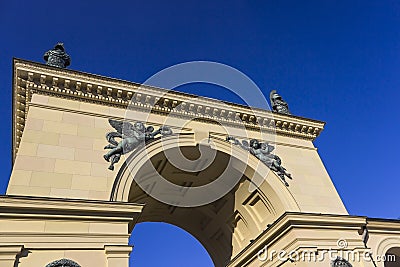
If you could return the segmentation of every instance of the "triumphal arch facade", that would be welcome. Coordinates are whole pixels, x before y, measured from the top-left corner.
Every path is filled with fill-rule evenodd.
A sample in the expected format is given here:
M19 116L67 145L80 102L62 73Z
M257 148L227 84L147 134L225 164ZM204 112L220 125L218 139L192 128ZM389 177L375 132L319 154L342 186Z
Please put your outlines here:
M390 254L399 255L400 239L400 224L396 221L349 216L324 166L313 143L323 129L324 122L291 115L287 105L275 91L271 94L273 110L267 111L173 91L66 69L55 64L43 64L15 59L13 66L13 167L6 194L0 197L0 266L11 267L81 266L86 267L127 267L132 247L128 245L129 234L138 222L166 222L180 227L196 237L207 250L216 266L399 266L389 262L379 261L376 257ZM348 259L338 252L348 252L352 255L361 255L359 259ZM260 129L268 134L273 133L273 138L261 136ZM204 187L215 182L215 187ZM332 248L337 253L328 255ZM170 162L177 158L179 164ZM369 254L372 260L364 259Z

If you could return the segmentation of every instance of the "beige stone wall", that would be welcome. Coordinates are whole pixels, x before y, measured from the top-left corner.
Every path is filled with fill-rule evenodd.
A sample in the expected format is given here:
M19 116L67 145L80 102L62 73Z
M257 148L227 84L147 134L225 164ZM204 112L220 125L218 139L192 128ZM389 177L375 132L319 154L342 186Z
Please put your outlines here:
M231 104L225 104L220 101L168 91L79 72L62 69L52 69L40 64L15 60L14 65L14 96L13 133L15 160L7 192L11 195L23 195L106 200L110 198L111 189L118 171L124 160L123 156L113 172L108 170L108 163L103 160L106 133L113 130L108 122L108 118L123 119L126 114L126 107L130 102L135 110L129 111L129 119L142 121L155 126L163 124L169 125L178 131L186 131L193 133L195 143L206 141L211 135L223 138L228 134L245 139L253 138L270 141L276 148L274 152L282 158L283 166L294 176L287 191L296 199L298 211L348 214L312 142L323 129L323 122L258 110L252 111L245 107ZM271 130L271 125L275 125L276 136L260 135L259 131L247 130L244 134L242 120L248 129L260 127L265 130ZM153 108L154 114L142 110L149 107ZM201 120L189 120L197 117Z
M107 169L109 164L102 157L105 152L104 147L107 143L104 136L107 132L113 130L108 122L108 118L124 118L126 110L96 104L34 94L28 111L26 123L6 194L15 195L48 196L53 197L108 200L119 167L124 162L122 157L114 172ZM293 176L293 181L289 181L290 185L289 190L296 200L301 211L345 214L347 213L316 150L311 141L278 135L271 140L276 147L274 152L282 158L283 165ZM194 121L187 123L185 119L169 118L160 115L138 112L129 112L130 120L146 120L149 125L156 125L167 123L171 126L183 127L194 133L196 142L200 142L211 134L224 136L228 133L241 132L234 128L226 129L218 125ZM247 131L248 138L261 138L257 131Z
M293 142L289 144L278 145L275 151L281 158L283 163L282 165L293 175L293 180L289 182L290 186L289 189L298 203L302 212L311 212L333 214L348 214L341 199L334 186L330 177L325 168L316 148L312 146L299 146Z
M102 156L104 152L103 148L106 144L105 135L109 128L107 118L78 113L83 110L90 110L94 111L107 110L95 105L45 96L34 95L32 99L33 106L29 108L26 125L22 138L17 157L15 161L7 192L11 195L20 195L43 196L88 199L108 200L115 173L108 170L108 164ZM38 104L43 106L34 106Z
M35 94L32 98L24 130L8 187L7 194L12 195L43 196L67 198L109 200L113 184L124 157L116 166L115 172L108 170L108 164L103 158L106 133L113 130L108 122L108 118L123 119L125 115L125 110L96 104ZM306 140L279 135L268 137L276 148L274 152L281 157L284 166L293 176L293 180L288 180L290 187L284 187L285 194L291 195L297 207L288 211L312 212L338 214L348 214L312 142ZM260 192L250 193L248 181L241 185L235 193L235 202L233 215L229 215L212 229L207 229L211 234L227 223L227 217L234 216L234 226L232 236L232 257L236 255L281 215L286 211L283 196L269 188L271 183L281 183L280 179L264 168L265 181L260 186ZM193 133L194 143L200 143L208 140L209 136L225 137L229 133L243 134L243 132L233 128L225 128L218 125L195 121L187 123L185 119L168 118L161 115L138 112L130 112L130 119L144 121L149 125L167 124L177 128L184 127L184 131ZM262 139L258 131L247 131L247 139L253 138Z
M17 267L45 266L49 263L64 258L75 261L83 267L128 267L129 255L132 247L128 245L129 233L128 226L141 212L142 206L130 204L118 204L110 202L78 201L69 201L64 199L48 198L10 197L2 196L0 200L0 267Z
M271 141L276 147L275 152L282 158L283 164L294 177L289 190L296 200L301 211L335 213L345 214L347 213L312 143L323 129L323 122L292 116L283 115L262 110L253 110L239 105L225 104L217 100L194 96L69 70L48 68L47 66L21 60L14 60L13 150L15 162L7 193L19 195L47 196L92 199L108 199L116 172L107 171L107 164L102 158L105 142L104 134L112 129L106 120L110 118L121 119L125 116L125 107L130 103L135 110L128 113L131 120L140 120L153 125L166 124L192 132L197 143L213 135L224 137L228 134L248 139L253 138ZM278 135L273 138L261 136L258 131L248 130L245 135L236 127L244 126L249 129L260 128L271 131L273 125ZM147 108L153 108L153 113L139 111ZM228 125L226 129L218 124ZM197 117L201 120L189 120Z

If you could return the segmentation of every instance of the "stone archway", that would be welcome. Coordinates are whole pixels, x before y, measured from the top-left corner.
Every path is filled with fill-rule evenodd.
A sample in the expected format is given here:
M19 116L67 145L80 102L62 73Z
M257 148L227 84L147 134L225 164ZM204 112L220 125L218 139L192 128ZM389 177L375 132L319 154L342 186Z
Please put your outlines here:
M286 211L299 211L296 202L280 179L264 165L259 163L257 159L246 152L232 146L228 143L220 140L213 140L213 148L207 145L195 144L192 136L172 136L162 141L156 141L139 151L129 156L117 175L110 200L145 204L143 211L137 222L164 222L180 227L198 239L208 252L216 266L224 266L246 246L250 244L257 236ZM232 168L231 172L240 175L238 182L225 194L218 199L207 204L195 207L179 207L161 202L148 194L151 183L139 186L136 181L143 181L152 175L152 169L169 181L175 184L191 187L201 186L214 181L226 168ZM216 150L216 155L211 165L199 172L189 172L179 169L169 162L165 155L165 151L176 153L180 152L188 158L195 159L201 150ZM254 191L248 190L254 178L265 179ZM228 161L233 158L233 162Z

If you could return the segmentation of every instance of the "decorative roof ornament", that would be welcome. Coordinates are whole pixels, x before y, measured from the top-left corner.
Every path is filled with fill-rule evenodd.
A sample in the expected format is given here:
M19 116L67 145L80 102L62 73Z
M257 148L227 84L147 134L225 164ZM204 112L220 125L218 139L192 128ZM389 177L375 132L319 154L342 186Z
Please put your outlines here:
M122 155L130 152L141 146L145 146L148 141L155 139L157 135L165 136L173 133L169 127L165 126L160 127L158 130L154 131L154 127L151 126L145 127L144 123L140 122L136 122L132 124L128 122L109 119L109 123L117 132L110 132L106 134L106 138L110 145L105 146L104 149L111 149L103 156L106 161L111 162L109 169L114 171L114 164L117 163ZM119 142L114 139L118 138L122 139Z
M287 102L285 102L282 98L276 91L277 90L272 90L270 93L270 100L272 108L273 111L278 113L285 114L290 114Z
M57 43L54 48L46 52L43 57L46 62L46 65L62 68L65 68L70 65L71 60L69 55L65 52L64 44L62 43Z
M278 175L282 180L286 186L290 186L285 179L285 177L292 179L292 177L283 166L281 166L282 162L279 156L271 153L275 148L266 142L260 142L256 139L251 139L249 143L246 139L241 141L242 142L231 136L226 137L226 141L228 141L235 145L239 146L243 149L248 151Z
M64 259L57 260L50 263L45 266L47 267L82 267L79 264L71 260L67 259L64 258Z

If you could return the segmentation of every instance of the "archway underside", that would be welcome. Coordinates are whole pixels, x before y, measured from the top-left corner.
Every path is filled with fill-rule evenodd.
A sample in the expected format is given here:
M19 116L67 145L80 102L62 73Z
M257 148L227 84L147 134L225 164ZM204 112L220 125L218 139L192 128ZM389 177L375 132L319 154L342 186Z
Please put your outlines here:
M152 156L134 175L134 180L130 186L128 202L146 204L138 222L163 222L175 225L192 234L207 250L216 266L224 266L236 255L284 212L284 206L277 194L268 183L264 182L252 192L249 189L251 181L246 175L233 168L235 162L230 162L231 156L225 153L218 151L207 167L195 172L184 171L168 161L165 150ZM174 205L163 203L149 195L154 184L142 182L150 179L152 175L160 175L165 179L174 184L189 187L198 187L215 181L222 172L227 169L235 176L239 176L238 181L229 191L220 198L205 205L194 207L178 207ZM201 151L205 154L210 147L189 146L187 147L177 147L168 149L168 154L182 153L185 157L193 162L187 164L200 164L195 162ZM195 166L187 166L187 170ZM275 175L269 172L268 176Z

